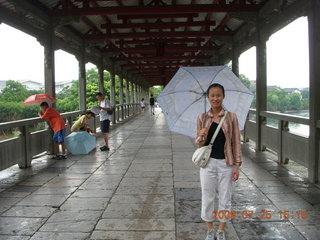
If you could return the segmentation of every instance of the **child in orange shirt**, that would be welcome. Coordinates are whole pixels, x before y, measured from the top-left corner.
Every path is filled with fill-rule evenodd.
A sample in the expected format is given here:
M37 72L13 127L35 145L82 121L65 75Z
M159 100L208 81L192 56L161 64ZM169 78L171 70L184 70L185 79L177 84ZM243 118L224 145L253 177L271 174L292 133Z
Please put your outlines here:
M50 108L47 102L43 102L39 105L43 111L44 112L40 111L38 114L41 118L46 119L49 121L51 127L54 132L53 140L54 140L56 148L56 155L52 158L57 159L66 159L66 151L65 138L66 128L65 123L61 116L60 115L54 108ZM60 150L59 146L61 145L62 147L62 154L60 154Z

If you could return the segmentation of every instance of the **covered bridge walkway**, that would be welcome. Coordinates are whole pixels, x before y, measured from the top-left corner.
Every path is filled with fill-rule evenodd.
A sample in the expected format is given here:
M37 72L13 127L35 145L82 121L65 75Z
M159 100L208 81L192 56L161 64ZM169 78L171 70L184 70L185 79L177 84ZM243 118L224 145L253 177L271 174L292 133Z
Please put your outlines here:
M8 177L1 180L0 205L0 239L11 240L83 239L152 240L196 240L205 238L206 227L200 218L201 197L200 193L199 170L191 163L190 156L195 148L192 139L171 133L167 127L163 114L157 112L156 116L148 115L138 116L112 131L110 153L97 151L85 156L75 156L65 160L48 160L44 157L34 163L32 170L7 170ZM263 153L256 154L249 146L243 146L244 162L239 180L234 187L233 208L238 215L227 228L228 240L267 240L271 239L310 240L318 239L320 223L320 190L313 185L274 161L271 154ZM309 215L305 220L304 214Z
M176 239L202 239L205 229L199 218L200 196L198 171L191 163L189 158L195 147L189 138L168 132L163 115L158 112L155 118L148 115L131 117L138 111L137 104L142 97L149 98L149 87L156 85L166 85L179 66L224 65L231 60L234 73L239 75L239 57L241 53L256 45L257 80L256 85L256 110L251 110L243 137L250 141L243 145L245 159L240 180L235 185L234 208L238 213L239 219L234 219L228 230L229 239L311 239L319 239L319 188L315 185L319 182L320 96L320 0L136 0L132 1L110 0L0 0L0 21L34 36L44 48L45 93L55 96L55 50L61 49L75 55L79 63L79 111L63 114L70 129L73 119L87 109L85 63L90 62L96 65L99 71L99 91L105 92L103 74L105 70L110 72L110 99L116 110L112 120L114 127L111 138L112 150L108 155L102 152L95 152L88 156L74 157L59 161L46 160L46 156L33 160L33 156L45 152L52 153L51 131L47 130L32 132L29 127L42 121L38 118L5 123L0 123L0 130L18 129L20 136L0 142L0 170L6 169L17 164L25 170L6 170L0 173L9 175L1 179L0 208L0 239ZM266 42L272 34L301 16L307 16L309 24L310 68L310 118L296 117L267 111L267 67ZM289 128L291 123L308 125L310 129L309 137L292 133ZM119 103L116 102L116 75L119 76ZM268 118L278 121L278 129L267 125ZM305 171L296 173L296 163L304 167ZM95 130L98 122L92 121L92 126ZM272 155L266 149L277 153ZM306 213L310 217L303 220Z

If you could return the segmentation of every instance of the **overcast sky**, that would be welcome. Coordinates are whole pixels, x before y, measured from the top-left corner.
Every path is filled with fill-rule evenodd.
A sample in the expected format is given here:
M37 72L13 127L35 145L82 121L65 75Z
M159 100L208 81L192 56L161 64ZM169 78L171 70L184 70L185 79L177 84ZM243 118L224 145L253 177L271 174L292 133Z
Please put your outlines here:
M308 68L308 39L307 18L304 17L297 20L275 34L271 36L267 43L268 85L277 85L283 87L306 87L309 85L308 80L309 73ZM4 24L0 24L0 80L31 80L43 82L44 71L43 48L36 39L8 26ZM60 50L55 52L56 60L56 82L77 79L78 77L78 63L75 57ZM240 56L240 73L244 74L252 80L256 79L255 48L251 48ZM87 63L87 69L95 66Z

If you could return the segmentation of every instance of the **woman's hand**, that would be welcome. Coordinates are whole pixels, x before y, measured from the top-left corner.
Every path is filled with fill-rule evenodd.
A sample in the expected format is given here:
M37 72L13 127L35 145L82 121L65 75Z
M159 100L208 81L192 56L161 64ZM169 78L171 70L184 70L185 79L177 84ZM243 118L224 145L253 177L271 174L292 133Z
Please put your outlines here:
M239 168L238 167L234 167L232 171L232 181L234 181L234 182L238 180L239 176Z
M208 134L208 130L205 128L204 128L200 130L199 135L199 136L203 138L204 137Z

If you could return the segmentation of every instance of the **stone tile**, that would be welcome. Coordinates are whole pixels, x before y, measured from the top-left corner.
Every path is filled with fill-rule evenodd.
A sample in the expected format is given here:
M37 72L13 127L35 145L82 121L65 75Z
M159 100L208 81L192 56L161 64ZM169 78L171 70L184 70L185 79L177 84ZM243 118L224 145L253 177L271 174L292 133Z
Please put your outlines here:
M136 203L136 204L144 202L148 202L152 204L159 203L174 203L174 196L172 195L163 195L165 194L157 195L119 195L117 194L113 196L111 200L111 203L117 203L121 204L126 203Z
M132 178L124 177L121 182L120 186L173 186L173 181L172 177L161 177L145 178L147 177L141 178Z
M116 194L123 194L127 195L134 194L132 195L141 194L154 194L156 195L161 194L168 195L173 194L173 188L160 186L155 187L143 186L133 186L135 187L127 186L123 186L125 187L120 186L117 190Z
M175 224L174 219L103 219L98 222L98 223L95 230L114 231L125 231L129 230L140 231L175 231Z
M0 240L28 240L31 238L28 236L14 236L4 235L0 235Z
M232 205L264 205L271 204L270 200L262 193L258 190L254 190L256 191L234 191L232 198Z
M305 225L301 226L297 225L295 226L300 233L301 234L304 236L306 240L314 240L319 238L320 234L320 225Z
M261 240L274 240L278 239L289 240L304 240L304 238L290 223L286 222L253 222L239 221L241 222L232 223L240 239Z
M77 221L75 222L71 221L66 222L64 221L61 221L57 222L48 222L43 225L40 229L39 231L42 232L57 232L61 233L62 232L66 232L71 233L69 232L82 233L89 233L93 230L96 223L96 221Z
M176 240L174 231L102 231L98 230L93 232L90 239L93 240L104 240L108 239L127 240Z
M61 207L62 210L74 211L87 210L102 210L106 207L109 200L109 198L69 198Z
M175 202L176 222L202 222L201 215L201 201L179 201Z
M30 217L47 218L52 215L52 213L56 211L56 208L48 207L38 207L20 206L14 206L3 214L2 215L2 216L21 217Z
M291 210L293 211L289 211L290 217L291 215L290 219L289 219L292 224L296 226L297 225L319 225L320 227L320 214L319 210Z
M42 187L33 193L33 195L69 195L74 192L77 188L78 187Z
M58 207L63 204L63 203L67 198L69 196L65 195L37 195L33 194L28 196L18 203L17 205L30 206L47 206Z
M42 186L45 187L79 187L84 181L84 179L68 179L64 178L56 177L49 182Z
M53 214L48 220L47 222L71 222L90 221L97 221L100 217L102 213L102 210L79 211L69 211L65 210L67 211L58 211Z
M302 201L296 200L294 201L284 201L274 202L274 204L279 210L283 211L287 211L304 210L313 210L313 206L307 202L306 201Z
M163 163L159 164L154 164L150 163L146 164L134 163L136 164L132 164L130 168L131 171L142 171L140 170L147 171L172 171L172 164Z
M35 191L40 188L36 186L28 186L18 185L16 186L15 186L7 190L9 192L25 192L30 193Z
M269 193L265 195L273 202L282 201L295 201L299 200L300 201L304 199L298 194L296 193Z
M12 217L0 217L0 233L6 235L25 235L30 236L34 234L42 225L45 221L45 219L43 218L32 218Z
M29 195L30 194L32 193L28 192L12 192L4 191L0 193L0 198L21 198L21 199Z
M200 181L194 181L190 182L184 181L183 182L175 181L174 183L174 187L177 188L200 188L201 186Z
M274 187L261 187L259 188L262 192L266 194L271 193L292 193L294 192L293 189L287 186L278 186Z
M175 195L176 201L185 200L201 200L201 189L197 188L176 188L175 191Z
M130 177L131 178L136 177L140 178L141 177L153 177L157 176L164 177L172 177L173 175L173 173L168 171L142 171L144 170L137 171L133 171L129 169L127 173L126 172L126 177Z
M204 223L177 223L177 240L194 240L205 239L207 230L206 231L206 227ZM226 239L231 240L239 240L239 239L235 230L232 224L227 224L225 229ZM215 229L219 223L215 224Z
M112 190L106 190L100 189L94 190L90 189L86 190L80 189L78 190L72 194L72 197L79 198L111 198L113 194L114 191Z
M129 203L123 204L113 203L109 204L107 208L102 217L102 218L115 219L119 218L122 219L126 218L127 219L151 219L170 218L174 218L174 204L156 204L148 202L148 198L147 201L139 204L135 204Z
M70 240L87 240L90 234L88 233L71 233L63 232L65 233L51 232L36 232L30 240Z
M253 183L258 187L266 188L271 187L284 187L287 186L283 183L279 181L266 181L254 180Z
M116 180L114 181L98 182L90 181L83 183L79 188L79 189L86 190L95 190L99 189L104 190L112 190L117 188L120 182L120 180Z

